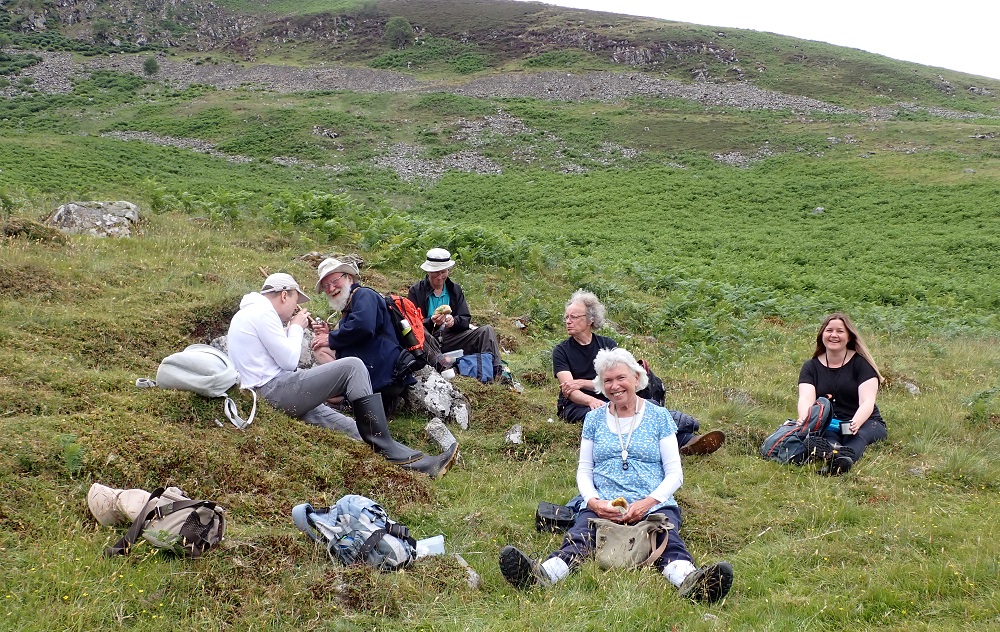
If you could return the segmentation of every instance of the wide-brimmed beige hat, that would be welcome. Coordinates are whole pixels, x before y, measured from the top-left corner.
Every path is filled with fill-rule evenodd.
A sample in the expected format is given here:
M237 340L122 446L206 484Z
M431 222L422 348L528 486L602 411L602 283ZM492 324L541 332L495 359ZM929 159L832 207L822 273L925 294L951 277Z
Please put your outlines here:
M296 290L298 298L296 302L299 304L310 302L310 297L303 292L298 284L290 274L284 273L276 273L268 276L265 281L260 292L261 294L270 293L279 293L283 291Z
M442 248L434 248L426 252L426 261L419 267L426 272L435 272L452 268L456 262L452 259L449 251Z
M321 262L318 268L318 280L316 286L317 291L322 292L321 284L324 278L329 275L338 272L349 274L356 280L359 276L359 270L356 264L349 262L344 262L332 257L326 259Z

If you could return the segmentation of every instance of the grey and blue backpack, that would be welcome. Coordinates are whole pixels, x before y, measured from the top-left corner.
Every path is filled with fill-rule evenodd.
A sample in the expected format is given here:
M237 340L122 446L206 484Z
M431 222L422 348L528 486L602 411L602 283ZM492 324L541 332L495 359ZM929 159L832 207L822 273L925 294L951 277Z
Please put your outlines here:
M364 564L384 571L398 570L407 567L416 557L416 541L410 534L408 528L390 519L382 506L367 497L356 495L345 495L332 507L314 508L308 503L296 505L291 512L295 525L313 540L324 545L331 560L346 565Z
M805 420L801 422L794 420L787 420L765 439L761 446L760 451L762 458L776 461L780 463L802 465L808 461L806 439L811 436L821 436L831 420L832 405L829 399L825 397L819 397L812 406Z

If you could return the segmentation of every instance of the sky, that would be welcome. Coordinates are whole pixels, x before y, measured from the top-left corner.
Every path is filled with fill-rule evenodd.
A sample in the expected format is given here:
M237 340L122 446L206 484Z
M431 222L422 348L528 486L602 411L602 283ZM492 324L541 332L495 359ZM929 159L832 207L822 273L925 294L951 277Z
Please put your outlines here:
M825 3L796 0L707 0L679 2L675 0L541 0L549 4L585 9L654 17L709 26L747 29L774 33L859 49L897 59L993 78L1000 79L1000 47L997 43L997 28L1000 23L1000 0L959 0L942 5L930 5L908 0L843 0Z

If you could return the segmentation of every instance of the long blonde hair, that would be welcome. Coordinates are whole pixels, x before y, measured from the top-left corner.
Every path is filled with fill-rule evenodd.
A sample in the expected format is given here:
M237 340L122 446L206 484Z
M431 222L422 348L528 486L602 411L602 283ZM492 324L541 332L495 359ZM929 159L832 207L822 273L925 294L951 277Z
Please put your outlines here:
M881 383L884 379L867 346L848 316L844 313L836 312L827 316L822 323L817 334L816 341L816 349L812 357L816 358L826 353L826 348L822 340L823 332L832 320L841 320L847 330L849 335L849 339L847 343L847 348L854 351L868 362L876 372Z

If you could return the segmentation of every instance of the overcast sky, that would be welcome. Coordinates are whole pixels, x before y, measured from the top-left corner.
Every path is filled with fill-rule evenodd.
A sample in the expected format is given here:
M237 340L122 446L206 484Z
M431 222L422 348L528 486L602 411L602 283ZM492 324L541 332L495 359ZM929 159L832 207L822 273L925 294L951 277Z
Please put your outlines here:
M898 59L1000 79L1000 37L997 32L1000 25L1000 0L960 0L939 5L931 5L909 0L841 0L837 2L811 2L800 0L701 0L681 2L674 0L542 0L549 4L586 9L655 17L710 26L739 28L770 32L860 49Z

